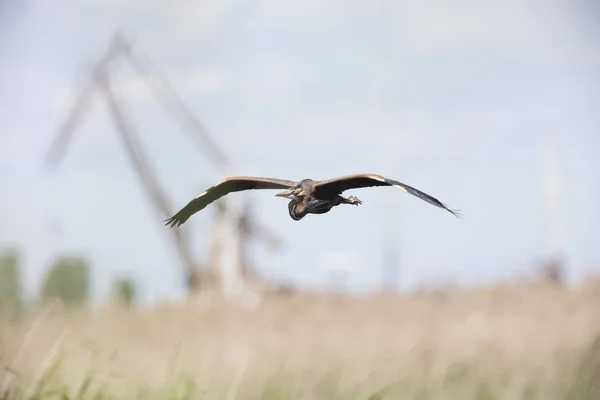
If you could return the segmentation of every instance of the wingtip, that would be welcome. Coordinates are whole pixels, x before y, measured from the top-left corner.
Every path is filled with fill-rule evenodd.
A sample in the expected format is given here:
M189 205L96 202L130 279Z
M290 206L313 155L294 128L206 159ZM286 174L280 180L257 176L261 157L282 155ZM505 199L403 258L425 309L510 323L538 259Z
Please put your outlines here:
M458 209L451 209L445 205L446 204L440 202L441 206L446 210L452 214L457 218L459 219L463 219L462 211Z
M453 215L459 219L464 219L463 215L462 214L461 210L454 210L448 209Z
M166 219L161 222L164 222L164 226L169 226L172 228L176 226L180 226L181 224L181 222L176 220L178 219L174 216L171 217Z

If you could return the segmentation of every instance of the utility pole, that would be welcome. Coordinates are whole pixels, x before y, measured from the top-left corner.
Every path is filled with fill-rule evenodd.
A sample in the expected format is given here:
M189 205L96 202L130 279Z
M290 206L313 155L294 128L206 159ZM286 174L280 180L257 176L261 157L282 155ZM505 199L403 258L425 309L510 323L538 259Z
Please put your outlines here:
M544 133L542 140L542 176L543 190L542 195L544 204L548 235L547 238L550 256L542 266L542 272L545 276L545 279L559 283L563 283L565 276L565 264L566 226L564 215L564 203L560 170L560 165L558 138L554 132Z

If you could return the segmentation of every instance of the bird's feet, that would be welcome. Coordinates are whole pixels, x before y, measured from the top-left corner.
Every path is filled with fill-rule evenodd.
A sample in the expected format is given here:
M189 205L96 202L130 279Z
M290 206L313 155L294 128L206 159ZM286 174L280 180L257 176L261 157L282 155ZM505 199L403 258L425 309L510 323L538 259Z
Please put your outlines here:
M356 205L362 204L362 201L357 198L354 196L349 196L349 197L345 199L347 203L347 204L351 204Z

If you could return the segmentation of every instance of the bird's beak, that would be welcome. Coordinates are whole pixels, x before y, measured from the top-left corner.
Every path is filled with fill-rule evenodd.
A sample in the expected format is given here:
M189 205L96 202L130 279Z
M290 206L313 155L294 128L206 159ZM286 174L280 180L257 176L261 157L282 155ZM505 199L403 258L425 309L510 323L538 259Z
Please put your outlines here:
M295 195L297 191L296 189L290 189L276 194L275 196L279 197L290 198L290 197Z

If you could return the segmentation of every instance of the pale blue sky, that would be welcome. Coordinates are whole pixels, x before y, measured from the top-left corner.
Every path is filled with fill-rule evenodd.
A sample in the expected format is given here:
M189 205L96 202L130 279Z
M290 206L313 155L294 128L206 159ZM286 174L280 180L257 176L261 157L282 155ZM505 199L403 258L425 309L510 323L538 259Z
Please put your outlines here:
M318 180L358 172L377 172L421 189L464 213L464 221L402 192L388 188L353 191L365 204L360 207L338 207L327 215L310 216L298 223L288 218L286 202L269 191L235 195L253 197L261 221L285 238L285 249L274 255L259 247L251 249L264 274L308 286L327 285L327 273L318 262L330 252L352 252L359 269L349 283L356 290L371 290L380 284L382 240L392 234L401 254L401 286L408 289L419 283L446 280L467 283L531 273L533 261L559 245L566 250L574 280L587 271L600 270L600 253L597 246L600 194L600 106L600 37L597 5L563 1L405 1L236 1L170 2L81 0L61 1L4 2L0 14L0 245L17 245L25 252L26 288L35 290L53 255L63 250L86 254L94 264L95 298L103 297L113 276L126 273L141 279L144 299L180 296L183 286L170 241L130 169L101 98L97 97L57 173L44 172L42 158L83 77L84 67L97 58L118 25L127 28L235 161L241 174L297 180L308 177ZM133 119L174 206L178 208L222 176L169 116L164 113L126 64L115 72L115 87ZM188 222L200 257L209 245L212 211L209 207ZM545 163L545 146L556 142L556 162ZM557 196L549 196L547 181L561 186ZM396 210L384 219L383 206Z

